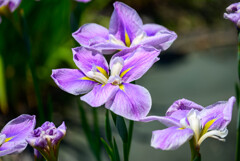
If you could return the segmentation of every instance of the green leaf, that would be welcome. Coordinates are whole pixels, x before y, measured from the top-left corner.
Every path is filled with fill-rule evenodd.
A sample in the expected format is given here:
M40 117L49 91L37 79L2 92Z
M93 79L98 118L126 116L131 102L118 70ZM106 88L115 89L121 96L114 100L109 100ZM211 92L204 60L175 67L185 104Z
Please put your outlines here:
M114 123L116 126L116 121L117 115L111 111L111 115Z
M114 144L113 150L114 156L113 157L114 161L120 161L120 158L118 149L115 138L113 138Z
M89 146L95 157L97 161L100 161L101 160L99 151L95 145L96 142L95 141L93 134L91 132L89 124L85 114L86 114L84 109L81 103L83 102L78 101L78 105L80 113L80 117L82 125L83 130L88 142Z
M109 112L110 111L106 110L105 125L105 127L106 137L112 148L113 145L112 142L112 134L110 122L109 117Z
M102 143L103 143L104 148L106 151L111 161L112 159L113 161L113 150L103 138L100 138Z
M121 138L124 143L127 143L128 141L128 133L126 125L124 120L123 117L117 115L116 122L116 127Z
M132 137L134 125L134 121L130 120L129 123L128 137L128 143L127 144L128 148L128 152L127 157L129 158L130 151L131 147Z

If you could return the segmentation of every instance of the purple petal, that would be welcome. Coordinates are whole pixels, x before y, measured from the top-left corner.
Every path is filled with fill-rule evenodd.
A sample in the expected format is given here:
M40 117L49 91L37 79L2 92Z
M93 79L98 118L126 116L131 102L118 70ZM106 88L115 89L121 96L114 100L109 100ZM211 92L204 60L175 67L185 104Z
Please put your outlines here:
M112 59L111 58L110 67L112 63L112 60L117 57L122 57L124 60L124 65L121 71L120 76L122 75L123 81L126 82L130 82L138 79L142 77L151 67L155 62L159 60L158 56L160 53L159 51L151 47L140 47L135 50L131 50L131 49L124 51L117 53L119 54L114 55Z
M114 5L114 10L111 17L109 28L109 33L115 36L117 39L123 41L121 42L125 42L125 34L127 34L130 40L131 43L135 37L143 33L142 26L143 24L141 19L137 13L134 9L121 2L115 2Z
M57 128L56 133L52 142L53 145L55 145L59 143L59 141L61 141L66 134L66 129L67 129L65 125L65 122L61 122L63 123Z
M6 135L6 138L12 138L9 142L19 141L21 140L25 140L26 137L32 132L34 128L36 123L35 117L33 114L33 116L25 114L23 114L18 117L12 120L5 125L1 132L1 133Z
M107 101L105 105L107 109L109 109L115 113L128 119L133 120L140 120L140 119L145 117L149 112L151 107L152 102L150 94L147 89L138 85L137 85L126 83L121 84L123 85L121 89L119 89L115 95L115 97L113 97Z
M35 126L36 123L35 116L31 116L29 115L23 114L7 123L2 130L1 133L6 135L6 138L10 140L2 144L0 148L0 156L2 156L15 153L19 153L23 151L26 148L27 144L26 140L25 140L28 136L33 130Z
M166 117L156 116L148 116L139 120L142 122L145 122L158 121L165 125L165 126L169 127L174 126L181 127L181 125L179 121L180 120L177 120L171 117L165 116Z
M76 41L80 44L84 46L91 46L95 44L104 42L108 40L108 30L104 27L97 24L91 23L81 26L76 32L75 31L72 35Z
M207 107L200 112L200 116L201 120L203 126L209 121L213 119L217 119L216 120L210 128L210 130L216 128L221 130L225 128L230 122L232 117L232 109L236 100L235 97L230 97L228 101L220 101L214 104Z
M20 5L21 1L22 0L9 0L8 5L9 9L11 12L15 11L18 6Z
M94 66L100 67L105 70L105 72L109 73L108 68L108 64L106 60L103 55L98 52L82 47L72 48L73 54L73 59L75 63L82 72L86 75L87 72L91 71Z
M113 53L117 50L122 50L127 48L128 47L117 44L112 43L108 41L107 42L97 43L89 47L91 48L100 52L100 53L108 55Z
M105 85L100 84L94 87L92 91L91 91L87 94L81 97L81 100L87 102L90 106L94 107L98 107L106 103L108 99L109 99L114 96L118 89L118 86L115 86L109 83Z
M174 102L169 108L166 113L166 116L173 116L171 115L175 112L179 112L177 113L179 114L175 113L175 118L179 120L180 120L182 116L186 113L188 113L188 111L192 109L196 109L196 110L200 111L205 107L203 107L200 105L196 104L196 103L189 100L182 98L184 99L180 99ZM179 111L183 111L180 115ZM179 118L177 117L178 115L179 117Z
M185 129L181 129L178 127L170 127L168 128L163 130L159 130L153 131L152 135L151 146L157 149L168 150L174 150L178 148L187 141L193 136L193 132L192 130L187 128Z
M3 144L0 148L0 157L3 156L10 154L22 153L21 152L27 147L27 143L25 140L23 141L10 142L10 141Z
M85 79L84 80L85 75L80 70L74 69L54 69L56 70L52 70L52 74L51 76L52 78L59 87L60 88L65 91L71 94L76 95L87 93L94 87L97 83L91 80Z
M229 13L231 14L224 13L224 18L229 20L236 24L237 26L239 19L240 21L240 14L238 13Z
M147 36L140 44L152 46L156 48L157 49L165 50L169 48L174 41L176 40L177 36L175 32L171 31L160 25L154 24L145 24L147 25L143 25L143 28L147 35Z

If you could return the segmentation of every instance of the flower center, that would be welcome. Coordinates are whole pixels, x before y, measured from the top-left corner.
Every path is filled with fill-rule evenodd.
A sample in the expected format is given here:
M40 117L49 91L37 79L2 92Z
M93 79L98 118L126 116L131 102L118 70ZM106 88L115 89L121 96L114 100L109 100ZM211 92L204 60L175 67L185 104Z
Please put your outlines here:
M124 63L124 62L123 58L119 57L117 57L113 59L111 64L110 65L110 69L111 73L110 78L106 71L102 68L94 65L92 68L92 70L87 73L87 77L81 78L87 80L91 80L96 81L104 85L104 84L111 83L114 85L121 85L122 83L122 75L120 75L120 73L123 67Z
M209 130L210 128L216 120L217 119L213 119L209 121L202 127L200 119L198 115L199 111L195 110L192 110L188 113L187 118L187 119L185 118L180 121L180 123L182 126L183 127L179 129L189 128L193 130L194 134L195 142L197 146L201 146L200 145L206 138L211 137L217 139L221 141L224 141L224 137L226 137L228 133L228 131L226 128L218 130Z
M109 40L111 43L119 45L128 47L137 45L138 43L139 45L141 41L147 37L145 32L142 33L135 37L132 41L132 43L129 36L126 30L124 36L125 36L124 41L118 39L114 36L113 35L109 35Z

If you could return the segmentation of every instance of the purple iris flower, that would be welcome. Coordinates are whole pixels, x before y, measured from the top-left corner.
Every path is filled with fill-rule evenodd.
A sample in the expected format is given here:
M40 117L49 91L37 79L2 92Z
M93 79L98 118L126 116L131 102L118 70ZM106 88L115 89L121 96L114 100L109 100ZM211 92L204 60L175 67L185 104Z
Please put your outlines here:
M7 9L11 11L9 12L14 12L19 5L20 5L21 1L22 0L0 0L0 15L5 13L1 13L6 11L3 11L7 8L9 8ZM0 24L2 20L0 16Z
M150 116L143 119L140 121L147 122L156 120L162 123L168 127L167 129L153 131L152 135L151 146L164 150L175 150L187 141L194 137L194 143L198 148L205 139L209 137L217 139L224 142L224 137L226 137L228 133L227 126L230 123L232 115L232 109L235 102L235 97L231 97L228 101L220 101L205 108L189 100L183 99L178 100L172 104L166 113L166 116L162 117L154 116Z
M72 35L79 44L85 47L91 48L96 50L104 54L110 54L115 51L139 45L151 46L157 49L161 50L165 50L170 47L170 46L177 37L176 32L170 31L164 27L160 25L154 24L147 24L143 25L143 23L137 12L132 8L121 2L114 2L114 10L111 17L109 28L109 30L104 27L97 24L93 23L86 24L82 26L75 32Z
M36 157L39 157L39 153L36 151L38 151L44 156L46 160L57 160L58 156L58 151L60 142L66 134L66 127L64 121L57 129L54 124L54 123L46 121L41 127L39 127L33 131L31 133L26 140L32 147L36 149L35 152Z
M27 144L26 137L32 132L34 128L36 123L35 116L34 116L23 114L7 123L2 130L0 134L0 157L6 155L10 154L19 153L23 151L26 148Z
M147 89L138 85L129 83L138 79L158 60L159 51L151 47L143 47L126 49L116 54L111 58L109 66L106 60L102 54L96 51L82 47L73 48L73 59L75 63L80 70L76 69L59 69L53 70L51 76L57 85L63 90L74 95L86 94L80 98L93 107L98 107L104 104L107 109L109 109L115 113L131 120L138 120L147 115L151 107L151 97Z
M240 27L240 20L239 22L240 18L240 2L236 2L238 3L234 3L227 7L226 9L227 13L224 13L224 17L225 19L229 19L230 20L236 24L239 29Z

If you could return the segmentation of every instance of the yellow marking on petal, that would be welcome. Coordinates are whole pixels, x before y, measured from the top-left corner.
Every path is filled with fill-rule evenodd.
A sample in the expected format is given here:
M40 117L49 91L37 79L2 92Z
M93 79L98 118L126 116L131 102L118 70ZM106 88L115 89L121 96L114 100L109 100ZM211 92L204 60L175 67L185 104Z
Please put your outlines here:
M127 32L125 30L125 43L127 47L130 47L131 43L130 39Z
M178 130L182 130L186 128L178 128Z
M106 71L106 70L99 66L96 66L96 67L107 79L109 77Z
M207 132L210 127L216 120L217 119L213 119L209 121L205 124L205 125L202 131L201 132L200 137L204 135L206 132L207 134Z
M119 88L124 91L124 85L122 84L118 86L120 87Z
M84 80L88 80L96 82L94 79L87 77L83 77L80 79Z
M4 142L6 142L10 141L13 137L8 137L10 138L6 138Z
M102 84L101 88L102 87L103 87L107 84Z
M133 68L129 68L127 69L120 74L121 79L126 73L132 69Z

